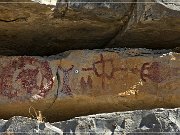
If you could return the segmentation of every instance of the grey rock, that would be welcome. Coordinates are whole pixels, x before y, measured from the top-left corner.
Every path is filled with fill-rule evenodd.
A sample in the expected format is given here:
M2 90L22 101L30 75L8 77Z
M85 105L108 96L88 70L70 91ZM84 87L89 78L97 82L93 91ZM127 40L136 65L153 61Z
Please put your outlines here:
M17 133L25 134L29 134L34 132L34 130L36 127L37 122L34 120L29 118L18 116L10 118L6 123L5 121L5 123L2 127L1 132L7 132L14 133L19 134Z
M3 132L3 127L7 121L7 120L0 119L0 132Z
M54 127L59 129L64 134L68 134L72 135L77 134L77 135L81 134L83 135L87 134L94 135L124 134L128 134L133 135L140 134L180 134L180 108L172 109L168 109L158 108L160 109L148 110L140 110L124 112L105 113L93 115L77 117L66 121L62 121L49 124ZM15 134L22 132L28 134L58 134L58 133L46 127L44 123L39 123L35 120L28 118L19 116L15 116L7 121L1 120L0 125L3 125L0 132L12 132ZM39 126L39 131L38 129Z
M170 9L175 10L179 10L180 12L180 1L178 0L157 0L155 1L161 4Z

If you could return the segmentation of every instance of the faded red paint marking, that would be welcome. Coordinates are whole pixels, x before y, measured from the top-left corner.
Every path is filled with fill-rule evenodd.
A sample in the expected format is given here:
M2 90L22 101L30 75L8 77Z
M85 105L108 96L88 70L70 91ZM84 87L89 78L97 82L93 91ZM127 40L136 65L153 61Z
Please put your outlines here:
M0 94L7 97L11 99L11 98L20 97L19 95L24 96L27 94L31 94L36 93L41 96L44 97L48 94L48 92L52 89L54 81L53 80L53 76L50 66L49 68L49 63L46 61L41 60L33 57L28 57L24 56L26 57L20 57L16 60L11 60L7 66L3 68L1 75L1 79ZM38 79L38 73L41 77L40 84L37 83ZM15 87L16 84L19 87Z
M88 78L86 82L84 78L85 77L82 77L80 82L82 90L83 89L92 89L93 85L92 87L93 79L92 81L91 76L88 76Z
M72 65L71 68L67 69L63 69L61 66L57 67L63 72L63 82L62 86L63 84L61 91L61 92L70 96L72 96L72 91L69 85L69 74L72 70L74 67L74 65Z
M161 75L160 72L161 68L160 70L160 64L162 63L158 62L152 62L154 63L149 64L151 63L144 63L141 69L141 74L140 72L141 78L145 83L146 81L145 77L146 78L147 78L154 82L159 83L160 83L166 79L166 78Z
M139 72L139 68L138 70L137 67L130 69L129 69L125 67L116 68L114 65L113 60L112 58L106 59L104 59L104 57L101 53L100 56L100 60L93 63L92 66L93 67L87 68L82 68L82 71L93 71L98 78L99 76L102 80L101 82L103 83L101 84L103 89L105 89L105 79L107 78L108 80L113 79L114 79L114 74L119 71L126 71L130 70L132 73L136 73ZM110 62L111 68L110 74L106 73L105 71L105 67L107 62ZM97 68L96 66L97 64L101 64L101 69L102 73L99 73Z
M23 69L19 74L16 79L16 81L19 80L21 80L22 84L22 86L25 90L26 88L28 93L32 93L33 88L39 89L39 88L36 82L37 74L39 73L38 69Z

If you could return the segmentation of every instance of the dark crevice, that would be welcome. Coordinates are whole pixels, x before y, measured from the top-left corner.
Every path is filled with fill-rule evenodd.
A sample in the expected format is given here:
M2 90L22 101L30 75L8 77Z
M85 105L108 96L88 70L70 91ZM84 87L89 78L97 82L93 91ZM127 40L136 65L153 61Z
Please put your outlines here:
M54 95L54 100L53 101L48 108L43 111L46 115L46 111L47 112L51 109L53 105L56 101L58 98L59 91L61 82L59 72L58 73L59 69L57 68L56 74L57 82L58 86L57 84L57 89L55 94Z
M123 22L123 26L119 28L119 29L115 35L104 48L112 46L114 43L115 45L115 41L118 36L122 36L125 32L128 26L130 20L133 14L135 8L137 4L137 0L134 0L130 7L129 11L127 11L127 12L121 19Z
M0 22L8 22L6 23L10 22L23 21L27 21L27 18L25 17L20 17L22 18L17 18L10 20L0 19Z

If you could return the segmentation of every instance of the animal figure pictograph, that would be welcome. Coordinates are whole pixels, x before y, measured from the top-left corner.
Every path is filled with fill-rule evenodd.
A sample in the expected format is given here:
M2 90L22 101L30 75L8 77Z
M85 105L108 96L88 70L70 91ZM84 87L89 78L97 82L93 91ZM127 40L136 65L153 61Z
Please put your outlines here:
M90 75L89 74L86 82L84 77L82 77L80 82L82 90L83 89L92 89L94 87L92 85L93 81L94 80L92 80Z
M179 67L170 67L170 65L165 64L161 62L151 62L153 63L147 62L142 65L140 74L141 78L144 82L147 82L147 79L151 80L152 82L159 83L163 82L173 77L178 77L180 76L179 71L180 71Z

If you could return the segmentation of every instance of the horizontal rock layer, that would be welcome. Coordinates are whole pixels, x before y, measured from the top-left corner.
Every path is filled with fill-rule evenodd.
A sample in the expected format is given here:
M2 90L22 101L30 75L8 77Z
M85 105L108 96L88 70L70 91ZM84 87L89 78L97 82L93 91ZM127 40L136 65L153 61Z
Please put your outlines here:
M180 79L180 57L179 53L169 52L165 50L159 51L155 51L144 49L108 49L104 50L88 50L70 51L57 55L47 57L19 56L0 57L0 73L1 77L0 82L0 116L7 118L16 115L28 115L28 108L32 106L38 110L41 110L49 120L70 118L76 116L105 112L139 109L147 109L159 107L177 107L180 105L178 101L180 96L180 85L179 87Z
M150 48L156 49L161 48L172 48L179 47L180 41L180 30L179 26L180 22L180 12L178 3L175 3L173 7L169 4L160 0L136 0L128 0L129 3L121 3L125 0L110 0L104 3L104 0L94 0L94 2L98 1L102 3L90 3L84 0L70 0L69 8L67 11L63 11L65 5L60 3L56 10L53 10L54 6L48 6L36 3L27 3L32 1L28 0L24 0L24 3L15 3L18 2L22 2L19 0L11 0L10 3L0 3L0 54L3 55L50 55L65 51L72 49L89 49L121 47ZM118 3L110 3L112 2L120 2ZM54 12L58 10L60 12ZM82 2L84 3L77 3Z
M175 109L167 109L159 108L161 109L149 110L144 110L134 111L122 112L110 113L94 115L78 117L69 120L52 123L38 123L36 120L25 117L18 116L10 118L8 121L0 120L0 132L18 134L18 133L29 134L53 134L57 133L62 134L77 134L77 135L81 134L85 135L88 134L107 135L112 134L116 135L123 134L129 134L127 135L134 134L132 135L141 134L159 134L157 133L164 134L172 134L174 135L180 133L180 123L179 125L180 110L179 108Z

